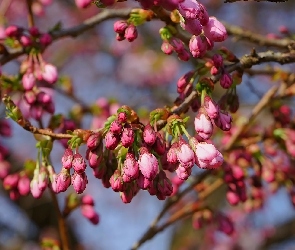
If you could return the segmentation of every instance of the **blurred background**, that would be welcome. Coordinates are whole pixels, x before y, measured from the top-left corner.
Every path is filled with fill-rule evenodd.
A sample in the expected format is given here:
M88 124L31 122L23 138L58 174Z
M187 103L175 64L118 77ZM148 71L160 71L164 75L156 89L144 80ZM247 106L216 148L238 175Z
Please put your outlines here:
M177 96L176 85L177 79L194 67L192 62L180 62L175 55L167 56L160 51L161 41L157 31L164 25L159 21L153 21L138 27L139 37L133 43L116 41L113 26L114 20L109 20L82 34L76 38L66 38L53 43L44 53L44 59L58 67L61 76L72 84L73 92L76 98L64 96L64 86L60 86L61 91L54 93L56 112L67 116L79 113L82 105L75 101L80 100L84 106L107 105L111 113L120 105L128 105L135 109L143 117L154 108L172 104ZM211 198L213 204L228 213L236 223L237 231L232 238L221 233L213 237L208 229L194 230L191 219L183 220L145 244L141 249L177 250L204 249L245 249L249 250L260 249L295 249L295 212L286 191L282 189L275 194L269 196L261 209L252 213L246 214L239 207L231 208L225 200L225 188L220 188ZM94 178L90 172L88 185L85 192L91 194L95 199L95 208L100 216L99 226L94 226L82 216L78 208L68 217L68 224L74 249L101 250L129 249L142 234L163 206L163 202L142 191L132 200L131 204L123 204L118 194L103 187L100 180ZM56 218L49 194L45 193L39 201L30 196L11 202L7 193L0 189L0 249L39 249L38 242L42 235L57 235ZM279 4L273 3L239 2L225 5L221 0L203 0L203 4L208 8L209 15L231 24L238 25L246 29L265 35L272 33L279 35L279 27L284 24L291 32L295 32L295 0ZM73 0L53 1L51 5L45 6L35 0L34 11L36 15L36 25L43 33L60 22L63 28L72 27L100 11L95 5L85 10L78 9ZM1 138L1 143L10 149L10 158L15 169L20 169L25 159L35 159L37 155L34 137L12 122L13 137L6 139ZM273 83L266 77L250 77L244 75L242 84L238 86L241 110L235 117L247 114L264 93ZM13 24L26 27L26 7L23 0L0 0L0 24L2 28ZM230 37L225 43L216 45L216 49L225 45L239 57L250 52L254 45L243 41L236 41ZM87 129L100 127L106 117L100 114L95 117L86 114L82 120L81 127ZM63 148L58 142L54 142L52 161L56 171L60 171ZM2 71L11 74L17 74L22 58L6 64ZM116 8L139 6L136 1L129 1L117 4ZM74 190L70 190L57 196L60 204L63 209L65 195ZM216 90L216 95L222 95L222 90ZM266 49L255 46L258 52ZM294 70L294 66L286 66L285 68ZM1 116L6 116L1 106ZM265 113L260 119L268 118ZM218 243L209 245L214 241Z

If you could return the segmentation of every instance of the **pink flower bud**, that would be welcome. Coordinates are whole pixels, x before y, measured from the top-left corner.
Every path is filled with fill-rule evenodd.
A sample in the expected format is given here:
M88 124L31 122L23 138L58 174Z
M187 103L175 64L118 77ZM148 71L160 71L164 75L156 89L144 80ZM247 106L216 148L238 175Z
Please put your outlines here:
M193 150L190 147L185 141L180 141L179 146L177 149L177 156L178 160L181 164L182 166L186 168L190 168L194 166L195 159L195 155Z
M86 155L86 159L88 159L89 165L90 167L94 169L98 167L101 163L103 159L103 156L102 147L100 147L95 150L87 150Z
M172 164L174 164L178 163L177 151L178 151L179 144L178 142L174 142L171 146L167 153L167 161Z
M48 178L48 173L46 168L45 167L41 167L41 168L38 175L38 188L42 191L44 191L45 190L47 186L49 181Z
M178 93L182 93L185 89L188 84L190 83L191 79L194 75L194 71L190 71L184 75L178 80L177 85L177 91Z
M63 155L61 160L63 168L68 169L70 169L72 166L73 157L73 153L71 149L67 148L64 153L64 155Z
M218 21L215 17L209 17L209 21L204 27L203 25L203 30L206 37L215 42L221 42L226 40L227 38L227 33L225 28L222 23Z
M120 141L120 138L113 133L109 131L105 136L105 144L106 148L110 150L114 150L118 145Z
M94 201L92 196L90 195L86 195L82 197L81 202L83 205L87 205L94 206Z
M114 24L114 31L119 34L124 34L127 27L128 27L128 23L127 22L123 20L119 20L120 21L116 21Z
M232 119L231 115L224 111L220 111L219 116L215 119L214 120L215 125L224 131L229 131L231 128Z
M50 103L51 101L52 103L52 97L48 94L42 91L40 91L37 95L37 100L40 104L44 104L45 105Z
M22 196L25 196L29 194L30 192L30 180L27 175L22 175L24 176L21 176L18 182L18 184L17 188L19 192Z
M33 104L35 103L37 98L35 92L33 91L26 91L24 94L24 98L27 103L29 104Z
M21 44L25 47L31 46L32 45L32 41L31 40L28 36L24 35L23 34L20 38L20 40Z
M121 142L122 144L125 148L129 148L133 144L134 140L134 132L132 128L124 128L121 138Z
M127 121L127 114L124 112L120 112L118 115L117 120L121 123L126 123Z
M54 65L50 64L49 65L48 63L44 65L42 73L43 80L44 80L49 83L52 84L56 82L58 78L58 74L57 69Z
M186 0L179 4L179 8L178 9L181 15L186 19L197 19L200 15L201 19L206 19L202 16L205 16L205 11L206 11L203 5L199 4L197 1L193 0ZM204 23L203 25L205 25Z
M143 152L145 153L140 154L138 164L139 162L139 168L144 177L148 179L152 180L155 178L159 171L159 166L157 158L152 154L148 152Z
M22 78L22 82L23 86L26 91L30 90L35 86L36 82L35 75L34 77L33 73L28 73L24 74Z
M217 54L215 54L212 58L213 63L216 68L218 69L223 66L223 59L221 55Z
M207 50L207 45L206 38L204 36L200 35L201 36L192 36L189 43L189 47L191 54L192 52L193 57L195 57L199 58L204 56Z
M134 41L137 37L138 35L137 28L133 25L132 24L128 26L125 31L125 38L130 42Z
M46 47L47 46L51 44L52 42L52 38L50 34L46 33L40 36L42 37L39 38L41 45Z
M93 174L96 178L101 179L104 177L107 171L107 170L106 166L104 162L101 162L99 165L94 168L93 169Z
M243 180L245 176L245 174L242 168L241 167L237 165L233 165L232 168L232 174L235 180Z
M57 188L56 189L57 193L66 191L70 185L71 183L71 181L70 170L62 168L61 172L57 175L56 180L56 184Z
M230 205L233 205L231 206L237 205L240 201L240 199L237 193L234 192L229 190L228 192L227 190L226 197L226 198Z
M234 226L232 221L227 217L223 215L222 215L218 218L219 230L221 231L228 235L231 235L234 231Z
M82 215L95 225L99 223L99 217L97 213L95 211L92 205L83 204L81 207L81 211Z
M72 176L72 183L73 187L76 192L76 193L80 194L83 193L83 192L86 188L86 186L88 182L86 174L84 172L80 174L76 172L74 172L74 174Z
M144 177L143 174L140 173L138 179L137 178L137 183L140 189L146 190L147 189L150 187L151 187L152 183L152 180L150 180Z
M195 129L199 136L205 140L209 139L212 135L213 131L213 127L212 123L210 119L207 115L205 110L201 108L200 108L198 113L196 117L195 116L194 126L195 124Z
M135 195L135 194L132 188L130 187L128 187L124 192L120 192L120 194L121 200L125 203L130 203L132 199Z
M29 33L34 37L36 37L40 35L40 33L37 27L33 27L29 28Z
M3 181L3 186L5 190L9 190L17 188L18 183L19 179L19 174L17 173L13 174L10 174L5 177Z
M176 53L180 53L184 51L182 50L186 50L185 49L183 42L179 39L174 37L172 37L169 42L170 42L171 45L174 49Z
M92 1L93 0L75 0L76 6L79 8L86 8L91 5Z
M195 36L199 36L200 35L202 31L202 27L200 21L197 19L186 19L185 22L182 22L180 23L181 27L190 33Z
M188 61L190 59L190 55L188 51L184 49L184 50L180 52L177 54L179 59L183 61Z
M112 188L115 192L119 192L120 190L120 192L124 191L125 188L124 187L120 171L118 170L116 170L109 180Z
M43 192L43 191L39 189L38 184L38 180L34 178L31 182L30 185L30 189L31 193L34 198L38 199L42 196Z
M9 173L9 171L11 167L10 163L7 161L1 160L0 163L0 179L4 179Z
M179 167L175 170L177 171L175 171L179 179L183 180L187 180L188 178L191 174L192 169L191 168L187 168L180 164L179 163Z
M91 134L87 140L87 147L91 150L92 150L98 147L101 142L101 133L94 133L92 134Z
M147 124L144 129L143 133L143 137L144 141L147 145L152 146L155 142L157 138L157 135L153 128L152 128L150 124Z
M212 98L207 95L206 95L204 99L204 108L206 111L209 118L214 119L218 117L219 115L219 107L212 99Z
M20 31L20 29L16 26L10 26L6 28L5 32L6 36L11 37L15 37L19 35Z
M171 195L173 191L173 187L171 182L167 177L164 171L160 171L158 176L157 188L159 192L165 196L169 196Z
M78 173L80 173L80 174L84 172L87 166L86 162L82 156L81 154L77 153L73 155L72 166L74 170Z
M124 162L123 175L123 181L125 182L129 182L138 178L139 174L139 166L133 154L129 153L127 153L126 158Z
M159 155L163 155L166 151L166 147L163 139L160 133L157 133L157 137L155 143L153 144L153 148L155 152Z
M232 78L230 74L226 72L224 72L221 76L220 80L220 84L224 89L228 89L232 86L233 82Z
M118 120L114 120L111 124L110 126L110 130L108 130L114 134L121 134L122 130L122 125Z
M170 55L172 54L174 50L173 46L169 43L165 41L164 40L161 46L162 53L163 51L165 54Z
M196 146L195 150L196 158L196 164L201 168L214 169L222 165L223 161L223 157L221 153L217 150L213 144L205 143L198 143Z

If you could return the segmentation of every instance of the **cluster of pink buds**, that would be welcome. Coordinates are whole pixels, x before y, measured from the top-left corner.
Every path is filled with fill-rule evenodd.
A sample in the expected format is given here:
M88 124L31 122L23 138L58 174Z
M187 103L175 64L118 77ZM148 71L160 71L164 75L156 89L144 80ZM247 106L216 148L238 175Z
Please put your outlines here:
M24 172L9 174L7 174L3 179L3 174L5 173L1 171L5 170L6 174L8 172L10 167L9 167L8 163L2 162L0 164L0 168L4 168L4 169L1 169L0 176L3 181L3 186L5 190L9 191L10 199L14 200L18 199L21 195L24 196L28 195L30 191L30 180L26 173Z
M219 108L218 104L216 104L207 94L204 99L204 104L199 110L196 117L195 118L194 125L195 123L195 129L201 139L206 140L210 139L213 133L213 123L218 127L224 131L229 131L231 127L232 119L230 115L225 111L221 111Z
M23 28L21 28L17 26L10 26L6 28L5 33L6 37L12 39L13 39L21 45L24 49L28 49L28 50L32 48L43 49L47 46L51 44L52 40L51 34L47 33L42 33L35 27L31 27L31 28L27 30Z
M218 54L215 54L212 58L211 73L212 75L216 75L220 74L220 84L224 89L228 89L232 86L233 82L233 80L230 74L225 70L222 56Z
M127 22L123 20L121 20L114 23L114 30L117 34L116 38L119 42L120 41L127 39L130 42L134 41L137 38L138 34L136 26Z
M188 61L190 57L190 55L188 51L186 49L184 44L180 39L173 37L169 39L169 41L164 40L162 44L161 49L165 54L169 55L175 52L180 60L184 61Z
M54 191L57 193L66 191L71 184L76 192L76 193L81 194L86 188L88 181L87 177L85 172L87 165L85 160L80 153L76 152L75 154L71 149L67 148L65 151L63 156L61 160L62 162L62 168L59 174L56 175L55 180L56 189L52 191ZM74 171L72 175L70 174L70 170L73 168Z
M94 210L94 201L91 195L86 195L82 197L81 202L81 203L80 207L82 215L89 220L92 224L97 225L99 222L99 217L98 213Z

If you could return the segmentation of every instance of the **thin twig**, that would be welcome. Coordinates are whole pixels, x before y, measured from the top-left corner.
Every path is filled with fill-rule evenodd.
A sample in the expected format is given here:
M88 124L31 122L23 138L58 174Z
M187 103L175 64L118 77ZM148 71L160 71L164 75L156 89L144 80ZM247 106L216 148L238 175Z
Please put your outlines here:
M28 11L28 25L29 27L33 27L34 25L34 17L32 9L32 0L26 0Z

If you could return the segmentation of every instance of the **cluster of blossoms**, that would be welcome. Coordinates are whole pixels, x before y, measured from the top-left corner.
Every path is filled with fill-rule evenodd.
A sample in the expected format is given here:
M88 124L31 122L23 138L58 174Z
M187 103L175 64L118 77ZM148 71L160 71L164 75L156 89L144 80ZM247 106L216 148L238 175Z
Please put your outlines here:
M40 53L35 51L41 51L52 42L51 34L46 33L42 34L35 26L27 30L14 26L9 26L5 31L7 40L11 40L15 43L19 43L28 53L29 54L26 60L22 62L20 71L22 79L21 81L24 93L23 96L24 102L23 102L25 109L29 110L30 116L38 120L40 119L44 111L53 114L54 112L54 106L49 89L58 79L58 73L55 66L44 61Z

